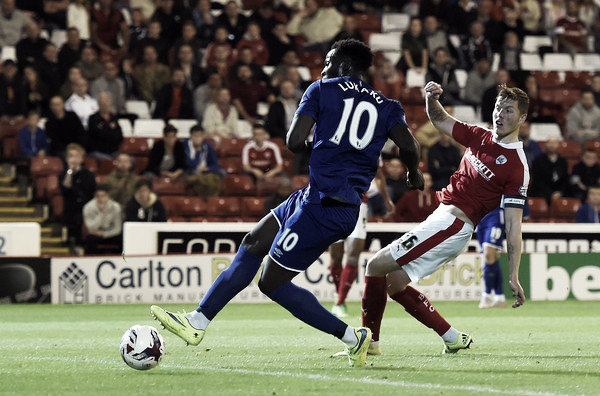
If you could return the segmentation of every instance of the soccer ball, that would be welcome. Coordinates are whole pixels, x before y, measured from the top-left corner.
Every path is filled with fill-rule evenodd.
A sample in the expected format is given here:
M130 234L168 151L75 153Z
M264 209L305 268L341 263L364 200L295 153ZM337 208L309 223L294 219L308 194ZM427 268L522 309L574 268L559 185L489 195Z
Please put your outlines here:
M144 325L135 325L128 329L124 334L120 343L120 352L123 359L126 364L131 367L138 370L147 370L156 367L160 362L165 351L163 338L155 327Z

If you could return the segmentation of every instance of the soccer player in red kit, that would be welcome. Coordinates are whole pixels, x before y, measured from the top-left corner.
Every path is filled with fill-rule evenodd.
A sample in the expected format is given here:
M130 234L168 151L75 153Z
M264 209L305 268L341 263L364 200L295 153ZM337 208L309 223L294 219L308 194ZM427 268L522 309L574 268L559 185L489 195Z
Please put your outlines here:
M425 85L427 114L433 125L466 147L459 169L452 175L449 185L436 195L440 205L425 221L374 255L367 264L365 289L362 302L363 326L369 327L373 333L373 342L369 350L371 354L380 354L379 335L381 322L388 294L394 300L400 303L408 313L441 336L445 344L443 353L453 353L470 346L472 339L470 335L456 330L442 317L424 295L410 285L431 274L462 251L471 238L474 228L484 215L498 207L503 199L504 204L510 275L510 286L516 299L512 308L520 307L525 301L524 292L519 282L518 271L520 263L522 210L526 200L527 187L529 183L529 171L522 144L518 139L519 128L526 118L529 100L525 92L519 89L501 86L495 102L492 130L466 124L450 116L438 101L443 92L439 83L429 82Z

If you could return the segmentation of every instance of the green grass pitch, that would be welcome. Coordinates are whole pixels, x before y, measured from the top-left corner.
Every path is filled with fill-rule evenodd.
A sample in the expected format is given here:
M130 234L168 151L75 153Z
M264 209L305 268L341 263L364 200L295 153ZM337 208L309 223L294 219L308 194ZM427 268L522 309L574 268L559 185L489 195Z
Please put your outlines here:
M125 365L119 355L119 341L125 330L133 324L149 324L161 329L151 318L148 305L88 305L82 306L0 305L0 395L370 395L600 395L600 302L561 302L530 302L518 309L477 309L477 302L437 302L436 306L457 329L472 333L475 340L471 350L452 355L441 355L442 343L438 336L407 315L397 303L388 303L382 329L382 356L368 358L367 368L349 369L345 358L330 358L331 354L343 349L340 341L305 325L274 304L229 305L212 323L203 342L197 347L189 347L166 330L162 330L167 352L158 368L143 372L134 370ZM359 325L359 304L349 304L348 324ZM170 305L170 309L194 307Z

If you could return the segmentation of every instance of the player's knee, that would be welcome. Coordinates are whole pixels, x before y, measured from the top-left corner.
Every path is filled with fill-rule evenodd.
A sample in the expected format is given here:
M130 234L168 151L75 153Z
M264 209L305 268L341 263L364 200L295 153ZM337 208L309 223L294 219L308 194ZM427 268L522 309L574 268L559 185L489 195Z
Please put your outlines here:
M258 283L258 286L260 291L267 296L269 296L274 290L270 282L266 281L265 280L261 278Z
M384 276L385 272L382 271L382 267L380 262L381 261L377 260L377 255L371 258L367 261L366 272L365 271L366 276Z

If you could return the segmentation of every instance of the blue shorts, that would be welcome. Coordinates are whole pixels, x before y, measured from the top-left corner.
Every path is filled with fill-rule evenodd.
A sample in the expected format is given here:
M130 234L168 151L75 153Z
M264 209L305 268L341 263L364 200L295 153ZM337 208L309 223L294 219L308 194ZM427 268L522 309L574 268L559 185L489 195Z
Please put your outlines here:
M282 267L292 271L299 272L306 270L331 244L341 239L345 239L355 228L359 212L359 206L341 203L326 199L321 203L309 203L304 198L304 188L295 192L285 201L272 211L280 226L280 230L276 236L270 249L269 256Z
M496 209L485 216L477 226L477 236L481 251L486 244L500 250L504 250L503 246L506 235L505 232L505 227L503 219L503 211L499 209Z

